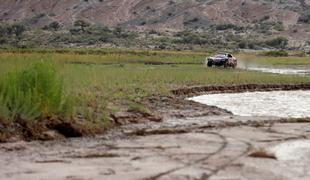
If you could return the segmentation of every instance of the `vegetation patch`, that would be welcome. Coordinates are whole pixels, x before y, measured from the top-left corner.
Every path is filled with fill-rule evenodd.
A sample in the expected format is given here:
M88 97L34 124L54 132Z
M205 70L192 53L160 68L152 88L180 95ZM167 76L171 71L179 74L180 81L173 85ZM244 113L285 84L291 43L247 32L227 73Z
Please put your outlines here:
M0 82L0 107L1 125L6 128L0 129L1 139L5 139L7 135L10 136L10 131L20 134L24 138L42 138L41 133L51 128L57 131L67 137L77 137L91 132L85 128L74 119L74 109L75 103L72 97L65 94L63 80L58 74L54 64L44 61L34 63L34 64L24 70L9 72L3 76Z
M23 139L53 139L53 137L73 137L85 135L92 135L113 126L148 121L161 121L160 115L153 109L149 107L145 100L151 97L173 96L171 90L195 86L213 86L249 84L297 84L310 83L310 78L290 75L279 75L256 72L251 72L239 69L206 68L203 61L210 54L206 52L184 51L158 51L136 50L102 49L12 49L0 51L0 73L1 77L0 86L0 99L1 103L0 110L0 137L3 141L18 136ZM248 62L253 61L275 65L282 64L297 64L310 65L309 57L277 57L257 56L253 54L239 54L238 59ZM160 62L155 64L152 62Z

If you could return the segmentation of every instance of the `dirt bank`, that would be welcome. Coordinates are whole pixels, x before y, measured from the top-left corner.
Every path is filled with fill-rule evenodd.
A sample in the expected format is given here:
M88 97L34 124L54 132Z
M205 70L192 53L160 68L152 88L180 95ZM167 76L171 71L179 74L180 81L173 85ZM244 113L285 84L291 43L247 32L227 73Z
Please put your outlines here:
M265 91L280 91L301 90L310 90L310 84L245 84L243 85L223 86L199 86L184 88L173 90L172 91L173 94L177 96L186 97L200 95L204 94L221 93L235 93L244 92Z

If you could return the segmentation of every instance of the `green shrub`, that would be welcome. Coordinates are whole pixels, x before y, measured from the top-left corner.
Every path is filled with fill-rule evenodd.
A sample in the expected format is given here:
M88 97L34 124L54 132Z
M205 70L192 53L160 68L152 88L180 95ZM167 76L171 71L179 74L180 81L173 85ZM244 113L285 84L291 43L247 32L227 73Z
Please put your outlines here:
M18 118L29 120L33 120L39 118L44 119L53 116L65 115L64 116L72 115L72 107L69 99L65 97L64 93L63 82L61 78L57 73L54 65L48 62L42 62L44 61L34 64L25 70L13 72L6 74L0 82L0 115L11 120L14 120Z

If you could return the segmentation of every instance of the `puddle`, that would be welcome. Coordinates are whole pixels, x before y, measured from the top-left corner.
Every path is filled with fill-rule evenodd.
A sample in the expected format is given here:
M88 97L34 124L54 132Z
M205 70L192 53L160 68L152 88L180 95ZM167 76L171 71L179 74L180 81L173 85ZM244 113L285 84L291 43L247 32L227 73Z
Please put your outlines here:
M296 69L282 69L268 68L258 67L260 68L253 67L250 67L246 68L247 70L254 71L258 71L268 73L280 74L297 75L304 75L302 76L310 75L310 70Z
M194 97L188 99L204 104L214 106L231 111L234 115L243 116L257 116L268 117L301 118L310 117L310 91L273 91L271 92L249 92L243 93L221 94L212 94Z
M279 160L285 160L283 161L292 160L310 160L310 141L308 140L297 140L299 141L294 141L286 142L279 144L269 149L269 151L275 155L278 161Z

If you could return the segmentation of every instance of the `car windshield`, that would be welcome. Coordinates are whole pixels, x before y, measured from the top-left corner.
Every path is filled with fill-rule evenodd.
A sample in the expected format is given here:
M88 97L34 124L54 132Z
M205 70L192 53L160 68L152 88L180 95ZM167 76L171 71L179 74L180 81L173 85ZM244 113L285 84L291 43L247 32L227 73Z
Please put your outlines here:
M221 54L214 56L217 58L224 58L228 56Z

